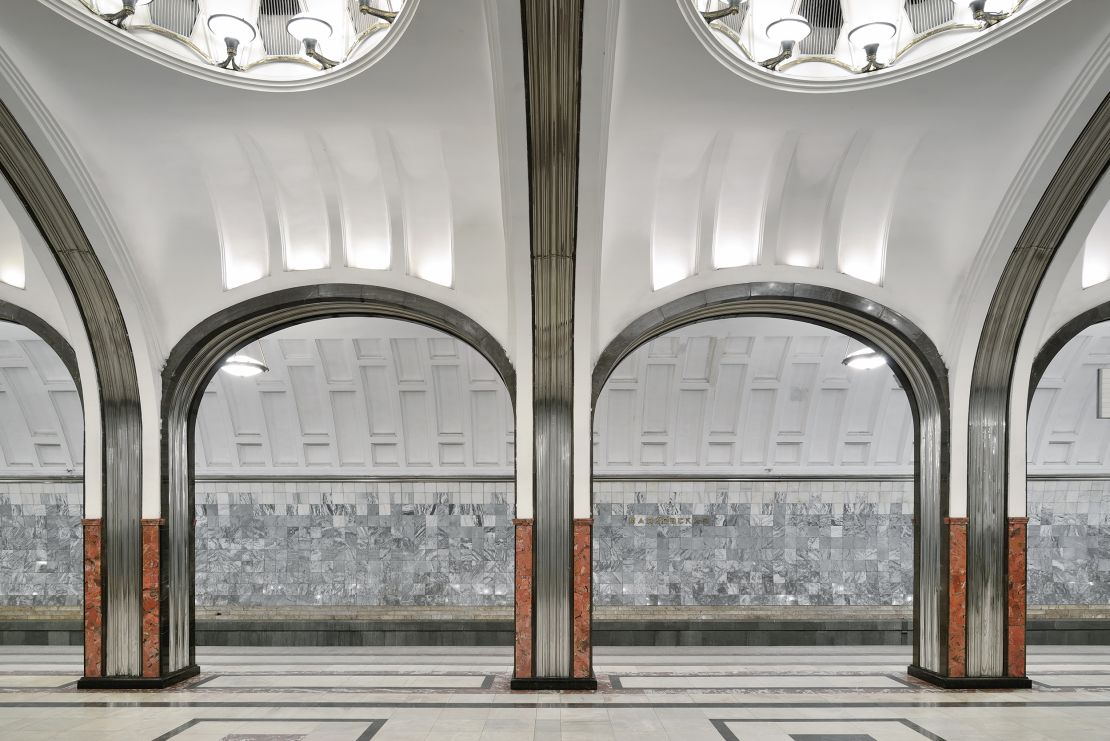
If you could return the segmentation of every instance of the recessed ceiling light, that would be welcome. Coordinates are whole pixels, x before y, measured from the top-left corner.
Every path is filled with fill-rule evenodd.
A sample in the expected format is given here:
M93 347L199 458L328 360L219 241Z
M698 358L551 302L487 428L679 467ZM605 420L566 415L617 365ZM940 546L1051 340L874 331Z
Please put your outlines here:
M843 358L842 363L847 366L854 369L868 370L878 368L887 365L888 361L885 355L868 347L864 347L852 352Z
M269 371L268 367L260 361L245 355L235 355L226 359L221 368L224 372L237 377L253 377Z

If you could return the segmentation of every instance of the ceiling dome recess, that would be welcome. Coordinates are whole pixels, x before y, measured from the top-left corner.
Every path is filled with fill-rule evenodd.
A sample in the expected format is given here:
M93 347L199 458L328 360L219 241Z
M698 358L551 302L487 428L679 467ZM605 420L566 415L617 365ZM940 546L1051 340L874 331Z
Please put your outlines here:
M273 80L294 80L310 77L363 56L385 39L404 7L406 0L54 0L84 10L150 46L198 64L221 68L238 75Z
M919 61L964 44L1036 6L1045 0L680 0L691 3L723 48L744 62L785 77L810 80L837 79L881 72L893 66Z

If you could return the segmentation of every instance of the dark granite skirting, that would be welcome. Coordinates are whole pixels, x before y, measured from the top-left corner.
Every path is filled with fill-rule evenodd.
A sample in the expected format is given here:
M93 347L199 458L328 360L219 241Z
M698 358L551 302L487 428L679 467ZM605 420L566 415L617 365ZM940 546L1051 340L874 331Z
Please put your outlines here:
M912 645L912 620L893 619L868 621L814 621L718 620L596 621L593 630L594 644L598 646L749 646Z
M316 621L304 620L268 621L198 620L198 645L329 646L513 645L513 625L511 620L351 621ZM593 645L610 646L748 645L757 646L817 645L910 645L910 620L893 619L870 621L711 621L671 620L626 621L598 620L593 625ZM1028 645L1110 645L1110 619L1029 619L1027 630ZM80 619L22 620L0 620L0 645L82 645L82 628Z
M211 621L197 620L196 641L198 646L494 646L511 646L515 642L512 620L409 620L387 621L287 620L224 620Z
M51 619L45 620L23 619L0 620L0 645L9 646L41 646L45 645L58 646L81 646L83 642L83 628L81 619Z

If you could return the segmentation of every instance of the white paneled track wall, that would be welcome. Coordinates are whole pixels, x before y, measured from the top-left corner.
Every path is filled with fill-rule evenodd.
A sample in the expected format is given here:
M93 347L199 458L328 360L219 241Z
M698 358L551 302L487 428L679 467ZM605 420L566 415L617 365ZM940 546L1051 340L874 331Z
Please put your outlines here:
M233 473L383 475L512 474L514 459L514 426L507 388L489 363L476 351L457 339L412 323L381 319L344 318L312 322L273 334L245 348L244 353L263 361L271 371L253 378L238 378L219 372L206 391L197 420L197 473Z
M75 383L68 370L49 345L29 330L15 324L0 322L0 477L67 475L79 470L83 460L83 423L81 403Z
M1110 323L1103 323L1089 328L1072 339L1056 356L1048 366L1034 394L1029 413L1027 455L1030 471L1045 474L1058 473L1092 475L1106 475L1110 459L1110 420L1097 418L1097 377L1099 368L1110 368Z
M912 474L912 427L907 399L890 371L854 371L840 364L845 353L860 343L818 326L786 320L745 318L696 324L642 346L617 368L597 403L594 438L595 472L600 475ZM197 472L202 475L512 475L514 432L509 394L491 366L467 344L416 324L380 319L332 319L284 330L244 349L269 365L271 372L249 380L218 373L206 392L197 423ZM46 343L23 327L0 321L0 477L53 476L81 473L83 427L79 394L66 369ZM1050 364L1035 394L1030 415L1028 459L1031 473L1105 474L1110 457L1110 421L1095 418L1097 368L1110 366L1110 324L1081 332Z
M595 473L616 475L633 473L700 474L843 474L854 473L907 474L913 471L912 419L907 397L888 368L861 371L842 365L845 354L862 346L847 336L809 324L782 319L740 318L700 323L666 335L641 347L620 364L603 390L595 412Z

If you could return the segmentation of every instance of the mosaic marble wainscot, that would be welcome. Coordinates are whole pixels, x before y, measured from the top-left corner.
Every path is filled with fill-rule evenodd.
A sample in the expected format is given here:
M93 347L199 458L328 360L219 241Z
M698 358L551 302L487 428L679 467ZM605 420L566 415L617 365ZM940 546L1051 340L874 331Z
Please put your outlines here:
M79 607L82 603L83 556L81 518L83 485L79 482L0 482L0 605L7 607Z
M645 605L708 606L829 605L910 605L913 591L913 481L893 480L856 482L836 481L727 482L683 481L599 481L594 484L595 604L618 606Z
M199 482L196 489L197 605L202 608L280 606L507 606L512 604L514 543L512 517L513 484L502 482L363 483L357 482Z
M1063 605L1110 606L1110 480L1045 480L1031 479L1027 486L1029 523L1028 528L1028 603L1035 606Z

